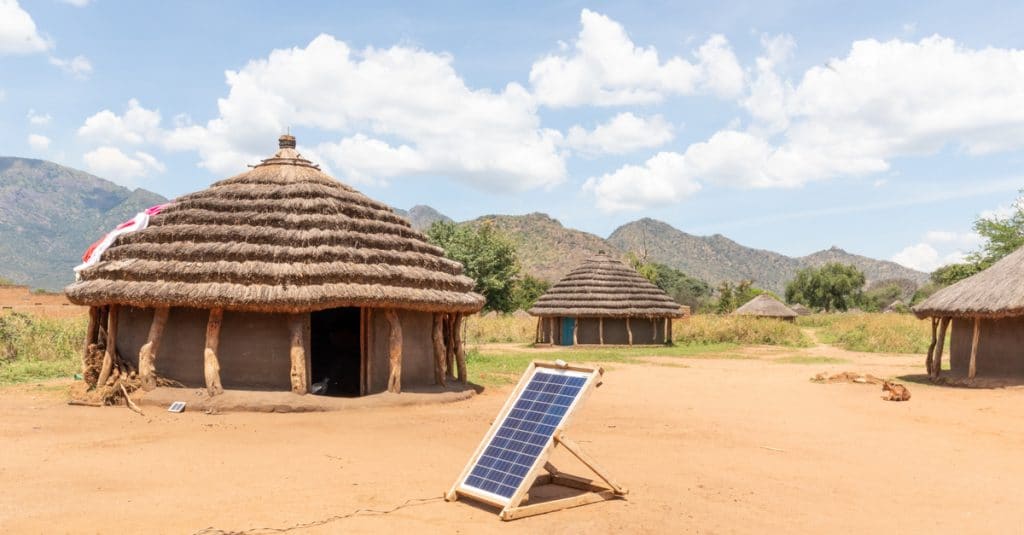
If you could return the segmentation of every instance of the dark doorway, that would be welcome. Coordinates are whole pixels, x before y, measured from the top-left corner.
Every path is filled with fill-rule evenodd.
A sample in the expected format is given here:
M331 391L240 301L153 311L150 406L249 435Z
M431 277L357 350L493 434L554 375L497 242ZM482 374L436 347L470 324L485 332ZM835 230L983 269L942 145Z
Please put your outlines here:
M361 348L360 341L361 309L357 308L336 308L311 313L311 376L314 393L326 395L355 397L360 395Z

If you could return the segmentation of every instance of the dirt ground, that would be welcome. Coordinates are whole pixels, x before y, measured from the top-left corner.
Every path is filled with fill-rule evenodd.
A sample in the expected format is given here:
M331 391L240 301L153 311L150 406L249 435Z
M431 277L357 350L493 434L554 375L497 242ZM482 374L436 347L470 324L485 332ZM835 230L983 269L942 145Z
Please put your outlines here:
M509 389L489 389L466 401L447 404L299 414L227 413L213 416L191 411L176 416L147 406L145 418L120 407L97 409L64 405L66 381L0 389L0 532L98 533L117 532L192 533L211 527L226 532L324 522L296 532L317 534L398 532L439 533L921 533L1003 533L1024 531L1024 494L1018 490L1024 478L1024 389L959 389L906 382L914 397L907 403L882 402L878 386L851 384L814 384L807 379L819 372L857 371L887 377L921 373L921 357L864 355L821 346L807 349L750 348L740 351L747 359L657 358L644 363L606 365L605 381L576 416L568 433L630 491L627 500L601 503L503 524L492 510L464 502L446 503L437 499L451 485L502 404ZM794 354L847 359L843 364L790 364L775 361ZM565 471L588 475L583 468L559 456L555 464ZM371 512L391 509L408 502L408 506L386 514Z

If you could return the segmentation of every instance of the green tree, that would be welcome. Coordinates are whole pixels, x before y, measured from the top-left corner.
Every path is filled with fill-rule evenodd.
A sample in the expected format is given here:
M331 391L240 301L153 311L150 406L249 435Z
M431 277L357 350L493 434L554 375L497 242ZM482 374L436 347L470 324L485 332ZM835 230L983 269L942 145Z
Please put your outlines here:
M904 291L898 284L889 284L870 289L864 292L861 301L861 307L865 310L871 312L877 312L883 310L895 301L902 299Z
M930 276L931 282L941 288L949 285L971 276L979 272L983 269L980 263L968 262L962 263L950 264L936 269Z
M508 313L516 309L513 297L516 279L520 271L516 247L512 239L488 223L476 226L442 221L437 221L427 230L427 235L431 242L443 248L448 258L461 262L465 269L465 274L476 281L475 290L486 298L485 309Z
M753 281L749 280L742 280L736 284L730 281L724 281L720 283L717 289L718 295L718 299L713 308L717 313L724 314L730 313L759 295L763 294L767 294L773 297L778 298L775 294L769 291L753 286Z
M979 217L972 227L984 240L980 248L968 256L966 262L943 266L935 270L931 275L931 281L940 287L947 286L982 271L1001 259L1024 245L1024 190L1020 190L1022 195L1014 202L1011 213L1006 216L995 215Z
M626 254L626 261L638 272L665 292L679 304L689 306L694 310L704 305L710 297L712 293L711 287L704 281L690 276L679 270L664 264L648 262L632 251Z
M512 296L513 310L527 310L533 306L537 299L549 289L550 283L544 280L529 275L525 275L514 282Z
M826 311L840 310L844 311L860 302L865 281L865 275L853 265L837 263L828 263L818 268L810 267L799 271L794 279L787 284L785 295L787 303L800 303L813 308L822 309Z

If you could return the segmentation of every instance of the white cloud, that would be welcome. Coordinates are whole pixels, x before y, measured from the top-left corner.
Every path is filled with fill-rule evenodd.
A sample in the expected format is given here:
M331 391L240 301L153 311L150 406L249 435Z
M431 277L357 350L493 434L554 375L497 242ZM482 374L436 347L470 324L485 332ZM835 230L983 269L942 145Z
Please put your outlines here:
M83 155L83 160L87 169L98 176L111 180L126 186L133 187L137 185L137 179L147 176L154 172L161 173L166 170L165 166L153 156L144 152L136 151L133 156L129 156L116 147L102 146Z
M52 47L52 43L38 33L35 23L29 13L22 9L16 0L0 0L0 55L9 54L27 54L47 51Z
M661 62L655 47L637 47L619 23L601 14L585 9L580 16L581 30L571 49L561 47L560 53L547 56L534 63L530 73L530 81L535 95L541 104L552 107L563 107L589 105L609 106L656 103L671 95L687 95L706 93L727 97L737 96L744 87L744 74L726 39L720 35L712 35L695 53L695 63L676 56Z
M91 2L91 0L61 0L65 3L80 8L88 6Z
M416 173L449 175L484 187L502 190L521 190L555 184L565 179L565 155L558 150L562 137L558 131L541 128L534 100L524 88L513 82L499 92L469 88L453 68L451 57L405 46L355 51L329 35L320 35L305 47L273 51L268 58L251 61L242 70L226 72L229 94L218 101L219 116L203 125L182 125L164 133L162 145L171 150L198 150L202 166L221 174L233 173L266 156L285 127L318 130L339 140L317 145L314 151L327 157L351 181Z
M960 232L941 230L931 230L925 233L921 242L906 247L891 257L892 261L913 269L930 272L939 267L950 264L963 262L966 258L969 251L976 249L984 242L983 238L975 232Z
M565 145L581 153L588 155L613 154L626 154L640 149L660 147L674 138L673 126L660 115L645 118L626 112L615 116L607 122L599 125L589 131L579 125L571 127L566 136Z
M66 73L80 79L84 79L91 75L93 68L91 63L85 56L79 55L69 59L64 59L53 56L49 57L49 62Z
M37 134L30 134L27 139L27 141L31 149L36 152L45 152L49 147L51 141L48 137Z
M588 179L584 185L584 190L593 194L596 198L598 208L607 212L635 210L650 206L675 203L697 192L701 185L692 179L686 168L685 158L681 155L670 152L660 152L641 165L626 165L611 173Z
M27 113L26 117L30 124L36 126L45 126L49 124L52 120L52 116L50 114L38 113L33 109L30 109Z
M144 108L136 99L131 99L124 114L120 116L109 110L103 110L87 118L77 132L79 136L96 143L120 143L137 145L147 142L157 142L163 139L165 133L160 129L161 115L159 110L151 110Z

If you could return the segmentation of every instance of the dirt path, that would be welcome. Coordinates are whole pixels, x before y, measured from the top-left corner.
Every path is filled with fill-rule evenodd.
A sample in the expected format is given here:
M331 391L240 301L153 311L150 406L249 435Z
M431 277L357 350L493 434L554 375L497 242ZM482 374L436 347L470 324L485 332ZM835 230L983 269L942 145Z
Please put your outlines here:
M630 489L629 500L599 504L504 524L491 511L464 503L426 502L381 515L361 514L299 531L303 533L378 533L384 531L430 533L689 533L1010 532L1020 530L1024 495L1016 490L1024 476L1024 389L970 390L911 385L913 400L904 404L880 401L877 387L848 384L820 385L807 381L815 372L848 370L891 375L919 372L919 358L866 356L844 351L848 364L808 365L782 364L772 359L668 359L670 366L615 364L576 419L569 433ZM412 499L436 498L451 484L502 403L507 390L488 391L468 401L445 405L372 409L316 414L173 414L149 409L143 418L123 408L91 409L63 405L62 385L0 389L0 482L0 532L113 532L192 533L210 526L226 530L289 526L345 514L361 508L388 509ZM559 457L565 469L578 467Z

